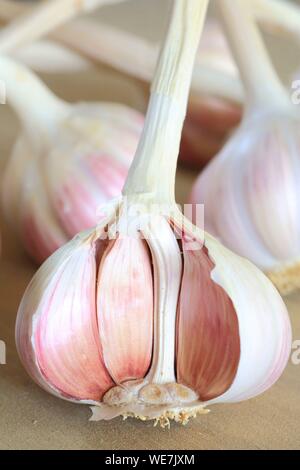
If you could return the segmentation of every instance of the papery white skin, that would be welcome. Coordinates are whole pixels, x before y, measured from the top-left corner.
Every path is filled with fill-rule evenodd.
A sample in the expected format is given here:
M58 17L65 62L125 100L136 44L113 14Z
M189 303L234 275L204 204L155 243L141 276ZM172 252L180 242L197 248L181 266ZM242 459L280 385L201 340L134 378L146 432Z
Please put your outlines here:
M282 264L294 262L300 258L300 222L299 218L300 196L299 182L300 178L300 139L298 132L300 125L300 116L293 118L288 114L276 117L272 111L245 120L243 124L223 150L198 178L191 195L191 203L205 203L205 215L206 226L209 231L224 242L229 248L250 259L258 266L267 271L278 268Z

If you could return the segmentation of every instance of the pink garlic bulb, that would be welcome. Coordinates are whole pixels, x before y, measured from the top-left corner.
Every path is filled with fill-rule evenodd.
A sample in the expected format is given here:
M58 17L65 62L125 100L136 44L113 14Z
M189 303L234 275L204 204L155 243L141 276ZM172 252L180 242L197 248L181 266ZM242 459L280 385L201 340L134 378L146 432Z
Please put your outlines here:
M191 195L191 202L205 204L205 214L206 228L232 250L248 258L267 273L282 292L287 293L300 287L300 194L299 190L300 172L300 113L298 107L292 104L291 99L277 77L255 25L243 1L237 0L234 9L229 0L218 1L241 71L248 96L247 105L242 124L220 153L203 172L198 178ZM245 43L242 39L246 33L248 39Z
M291 332L285 306L275 288L253 265L230 252L207 234L203 245L202 235L189 231L187 222L181 241L173 232L176 220L145 212L139 221L143 227L144 240L136 234L124 235L120 232L123 220L117 221L118 233L115 240L104 239L112 223L107 221L95 230L79 235L47 260L35 276L28 288L19 309L16 335L19 354L28 372L41 387L58 397L71 401L93 405L93 420L108 419L121 415L155 420L164 426L172 419L184 423L197 414L207 412L207 407L215 403L236 402L254 397L271 386L282 373L290 354ZM122 210L122 203L117 210Z
M87 103L70 105L53 96L34 75L22 66L7 58L1 57L1 77L6 77L8 98L23 123L23 131L16 144L11 157L8 162L3 181L3 202L5 211L12 223L17 224L24 246L33 258L39 262L45 259L79 231L94 226L99 219L98 208L106 201L120 194L142 130L144 120L142 115L124 105L111 103ZM23 81L18 80L18 76L23 76Z
M19 309L16 328L16 338L19 354L27 371L38 384L53 395L73 402L93 405L93 420L132 416L144 420L151 419L165 427L172 419L185 424L190 418L207 411L207 406L214 404L241 401L263 392L277 380L285 367L291 348L291 329L285 305L271 282L250 262L232 253L209 235L194 226L184 218L175 202L174 194L176 166L194 59L207 7L208 0L175 0L172 18L154 79L145 126L121 198L102 207L103 218L95 228L80 234L50 257L39 270L26 290Z

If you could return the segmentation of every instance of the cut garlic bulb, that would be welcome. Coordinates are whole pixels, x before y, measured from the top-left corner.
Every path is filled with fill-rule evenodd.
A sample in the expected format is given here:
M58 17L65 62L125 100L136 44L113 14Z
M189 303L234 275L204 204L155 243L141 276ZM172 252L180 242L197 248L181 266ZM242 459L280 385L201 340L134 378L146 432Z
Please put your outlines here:
M24 245L33 258L40 262L47 258L54 251L79 231L94 226L99 218L98 207L104 202L120 194L143 126L143 116L124 105L111 103L91 103L70 105L58 99L30 72L26 68L3 56L0 59L1 69L0 76L6 83L8 99L23 123L23 131L16 144L11 158L8 162L4 176L2 189L4 209L9 219L18 226Z
M184 218L175 202L174 193L176 166L182 128L186 111L193 63L207 7L208 0L175 0L172 18L153 84L144 130L121 197L102 207L103 218L96 228L80 234L50 257L36 274L26 291L18 312L16 337L19 354L28 372L41 387L58 397L75 402L93 405L93 420L132 416L167 426L171 419L184 424L192 417L207 412L207 407L215 403L240 401L255 396L270 387L282 373L289 356L291 345L290 323L284 303L270 281L252 264L232 253L209 235L194 226Z
M248 95L247 105L242 125L220 153L199 177L192 192L191 201L195 203L205 203L206 227L230 248L247 257L267 273L284 294L300 287L300 220L299 216L300 202L299 184L300 176L300 142L299 138L300 118L299 109L294 105L276 75L254 23L251 19L243 0L236 1L234 7L229 0L219 0L219 4L245 85ZM242 40L246 33L247 41Z

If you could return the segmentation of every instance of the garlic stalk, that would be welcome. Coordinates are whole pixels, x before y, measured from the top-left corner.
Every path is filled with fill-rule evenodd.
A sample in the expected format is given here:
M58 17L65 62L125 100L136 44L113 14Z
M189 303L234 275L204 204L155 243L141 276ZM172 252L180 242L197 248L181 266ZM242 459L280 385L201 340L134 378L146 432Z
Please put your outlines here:
M253 12L264 28L274 34L282 34L287 35L298 42L300 41L300 32L299 28L300 22L300 9L298 5L286 0L250 0L250 4Z
M14 59L23 63L29 68L40 73L72 73L80 71L92 70L95 66L91 61L67 47L50 40L44 39L21 48L17 50L12 51L11 55Z
M222 151L205 170L196 183L191 198L194 203L205 203L206 213L206 227L230 248L247 257L265 271L284 294L300 287L300 221L299 217L300 199L298 184L300 177L300 150L299 141L300 113L298 108L291 103L290 97L278 78L263 43L250 11L244 1L219 0L218 4L247 93L245 114L241 126Z
M98 7L104 4L118 3L123 0L45 0L42 4L35 7L32 11L26 12L9 25L5 30L0 33L1 50L5 52L6 44L10 49L17 48L25 43L23 42L29 42L42 34L46 34L50 31L71 18L81 13L89 12Z
M98 207L104 202L120 194L130 164L136 148L143 124L143 116L124 105L111 103L88 103L68 104L54 96L34 74L19 64L4 56L0 56L0 78L5 81L8 100L22 121L22 130L5 170L2 187L2 199L5 211L12 224L17 225L23 242L30 255L39 262L44 260L59 247L79 231L94 225L99 218Z
M158 47L135 35L102 23L81 19L76 19L51 32L50 37L95 62L103 62L125 73L147 82L151 82L155 68L158 52ZM228 62L222 61L222 65L227 62L226 68L220 67L216 71L211 63L211 57L201 59L198 66L196 65L192 86L193 91L198 94L206 93L224 98L239 105L243 100L243 90L240 83L232 73L228 73L228 67L234 72L234 65L228 66ZM29 11L33 8L18 2L8 2L12 5L7 8L7 0L0 0L0 18L7 21L12 20L17 16ZM26 38L26 43L43 35L50 31L50 27L44 30L43 28L32 30ZM15 40L15 45L21 45L22 40ZM114 0L102 0L102 3L109 3ZM9 51L13 49L10 42Z
M193 64L207 7L208 0L175 0L170 24L153 83L145 125L123 192L123 196L102 207L103 218L95 228L80 234L50 257L37 272L26 291L19 309L16 328L16 338L19 354L28 372L41 387L58 397L75 402L93 405L93 420L108 419L121 415L153 420L163 426L169 425L171 419L185 424L191 417L207 412L207 406L219 402L235 402L255 396L268 388L278 379L288 359L291 346L291 332L286 308L272 283L251 263L235 255L206 233L195 227L183 217L174 199L174 183L181 132L186 111Z

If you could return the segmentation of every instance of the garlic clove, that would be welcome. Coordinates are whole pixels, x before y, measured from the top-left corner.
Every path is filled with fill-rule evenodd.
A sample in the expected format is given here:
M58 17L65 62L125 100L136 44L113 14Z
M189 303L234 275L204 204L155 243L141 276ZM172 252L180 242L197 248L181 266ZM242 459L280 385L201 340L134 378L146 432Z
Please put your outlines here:
M182 241L184 261L184 269L179 302L177 332L177 378L178 382L186 385L196 392L202 401L208 401L225 393L231 385L235 377L240 358L240 343L238 318L231 300L224 290L211 279L211 275L214 265L209 256L207 249L199 242L189 250L189 238L185 235Z
M240 343L241 345L239 365L233 383L226 393L211 401L211 403L221 403L242 401L261 394L275 383L282 373L289 359L292 336L291 327L286 307L277 290L265 275L253 264L229 251L206 233L205 245L215 266L211 274L212 280L224 290L231 300L235 309L238 319Z
M150 365L152 352L153 322L153 285L150 252L144 240L122 236L110 242L102 257L99 269L97 284L97 316L104 360L107 368L116 383L122 383L129 380L139 379L144 377Z
M76 400L99 400L102 396L112 385L112 381L104 365L97 327L96 306L96 293L95 289L96 279L95 244L84 242L79 242L75 240L51 257L42 268L44 275L35 277L28 289L28 296L21 306L24 323L33 312L32 326L26 339L22 323L17 326L17 340L20 352L28 354L27 348L30 343L31 356L28 365L35 380L44 382L58 395ZM37 304L37 292L43 292ZM65 258L60 255L65 254Z

